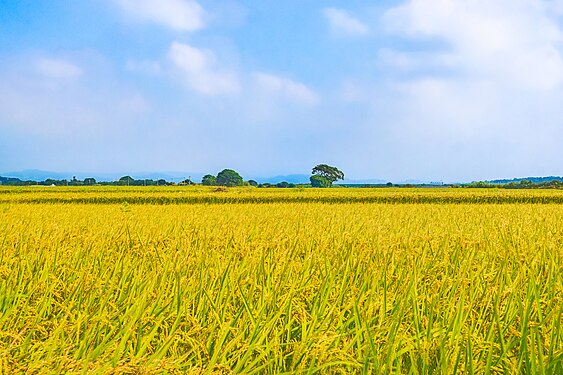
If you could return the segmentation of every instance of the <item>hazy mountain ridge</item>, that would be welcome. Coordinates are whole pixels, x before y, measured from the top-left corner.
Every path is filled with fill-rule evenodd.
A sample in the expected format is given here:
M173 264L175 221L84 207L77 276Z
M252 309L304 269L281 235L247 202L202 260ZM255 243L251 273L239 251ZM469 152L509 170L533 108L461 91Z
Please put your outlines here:
M559 181L563 182L563 177L557 176L548 176L546 177L529 177L509 179L504 179L490 180L486 181L487 183L494 184L502 184L517 183L521 181L526 180L535 183L539 183L555 181Z
M136 179L163 179L178 182L189 177L193 180L198 181L203 177L203 173L177 172L144 172L128 173L124 172L120 173L98 173L76 172L57 172L38 170L23 170L23 171L0 173L0 176L4 176L6 178L16 178L25 181L44 181L48 179L54 179L61 180L65 179L69 180L76 176L77 179L94 178L99 181L115 181L124 176L128 175Z

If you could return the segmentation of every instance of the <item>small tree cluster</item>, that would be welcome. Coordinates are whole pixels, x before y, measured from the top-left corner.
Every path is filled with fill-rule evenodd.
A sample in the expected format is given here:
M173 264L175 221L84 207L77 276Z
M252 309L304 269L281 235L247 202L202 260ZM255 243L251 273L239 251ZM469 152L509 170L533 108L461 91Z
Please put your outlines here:
M269 183L264 183L259 185L259 187L266 188L295 188L297 185L293 183L289 183L285 181L280 182L275 184Z
M111 184L113 185L128 186L166 186L173 185L175 184L164 179L152 180L154 179L135 179L130 176L123 176L117 181Z
M225 186L229 187L234 186L243 186L243 179L240 174L235 171L231 169L225 169L219 172L217 176L209 175L205 175L202 179L202 185L209 186Z

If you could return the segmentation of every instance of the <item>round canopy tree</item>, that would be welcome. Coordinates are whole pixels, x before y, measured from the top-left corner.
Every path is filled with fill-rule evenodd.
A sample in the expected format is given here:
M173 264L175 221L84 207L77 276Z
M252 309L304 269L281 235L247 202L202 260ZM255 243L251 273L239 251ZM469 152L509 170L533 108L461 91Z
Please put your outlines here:
M91 186L96 185L96 180L93 178L86 178L84 181L84 185Z
M217 176L217 185L222 186L242 186L243 184L243 178L235 171L231 169L224 169L224 170L220 172Z
M130 186L128 185L133 185L134 181L134 179L130 176L124 176L120 178L118 182L119 182L120 185L125 185Z
M213 186L217 185L217 179L215 176L211 175L207 174L209 175L205 175L202 179L202 185L209 186Z
M344 173L336 167L331 166L324 164L319 164L313 168L312 172L313 176L311 178L311 184L315 187L325 187L327 186L319 186L327 184L317 178L313 179L315 177L320 177L328 182L328 186L332 186L335 181L342 180L344 179Z

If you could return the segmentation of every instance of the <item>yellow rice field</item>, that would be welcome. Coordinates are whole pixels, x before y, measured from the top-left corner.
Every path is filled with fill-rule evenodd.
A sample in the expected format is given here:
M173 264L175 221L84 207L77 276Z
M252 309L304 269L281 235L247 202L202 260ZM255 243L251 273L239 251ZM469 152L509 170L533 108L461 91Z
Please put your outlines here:
M563 373L563 204L563 192L443 189L232 189L224 193L202 188L30 188L0 188L0 374L25 373L127 373L308 374L343 373L376 374L399 373L423 374L438 373Z

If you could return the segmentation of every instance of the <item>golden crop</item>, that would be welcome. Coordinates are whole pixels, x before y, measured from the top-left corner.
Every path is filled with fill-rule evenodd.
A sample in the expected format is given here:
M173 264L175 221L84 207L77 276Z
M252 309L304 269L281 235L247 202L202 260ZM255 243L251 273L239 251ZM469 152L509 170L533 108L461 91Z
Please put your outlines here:
M563 373L563 204L562 191L355 189L232 189L225 193L199 187L178 188L53 188L0 188L0 373L416 373Z
M194 204L199 203L210 204L233 203L387 203L395 204L418 203L446 204L475 203L490 203L494 204L519 203L547 204L552 203L563 204L563 190L526 190L429 188L423 189L388 188L377 189L371 188L344 188L322 189L303 188L287 189L259 189L250 187L226 190L206 187L146 187L142 188L128 187L49 187L39 186L12 188L0 187L0 203L56 203L117 204L125 203L134 204Z

